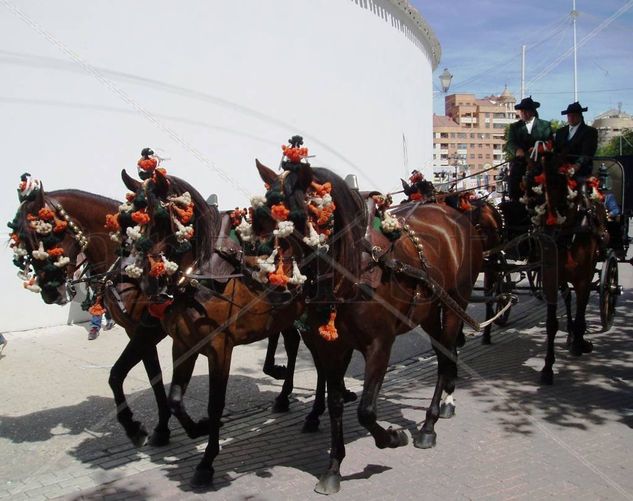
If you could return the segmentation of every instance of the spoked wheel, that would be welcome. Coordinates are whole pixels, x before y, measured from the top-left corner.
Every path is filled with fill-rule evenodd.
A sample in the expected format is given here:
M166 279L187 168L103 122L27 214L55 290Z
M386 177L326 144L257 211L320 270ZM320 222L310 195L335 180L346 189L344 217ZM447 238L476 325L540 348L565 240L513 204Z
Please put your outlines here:
M600 275L599 293L600 313L601 322L603 331L607 331L612 327L615 314L615 309L617 302L617 298L621 291L618 280L618 262L613 250L610 250L605 259Z

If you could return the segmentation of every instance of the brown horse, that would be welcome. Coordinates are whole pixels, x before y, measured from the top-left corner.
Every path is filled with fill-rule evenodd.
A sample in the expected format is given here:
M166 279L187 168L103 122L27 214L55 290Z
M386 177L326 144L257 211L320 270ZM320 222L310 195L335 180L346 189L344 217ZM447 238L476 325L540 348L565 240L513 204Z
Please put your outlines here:
M72 282L80 253L84 254L90 275L95 276L106 273L115 261L118 244L112 241L104 230L105 215L116 211L120 203L111 199L79 190L63 190L46 193L42 186L20 205L13 224L24 258L20 265L26 271L33 267L31 290L35 287L41 289L42 299L48 304L65 304L72 293ZM159 420L149 442L156 446L168 444L170 434L168 424L170 413L155 344L166 336L159 323L144 319L146 302L134 280L119 284L116 294L110 292L105 295L104 301L116 322L125 329L131 342L126 351L133 353L127 365L128 371L139 362L143 361L158 407ZM122 389L123 378L117 378L117 370L120 366L115 365L110 377L110 384L115 392L118 419L125 425L127 433L136 445L143 445L148 434L139 423L132 420ZM64 259L68 259L67 266L56 266L51 262L53 258L37 259L34 254L39 256L40 242L45 250L62 249L56 252ZM34 229L47 222L62 231L48 231L45 226L39 231ZM147 335L155 342L146 344ZM131 348L141 344L143 349ZM45 219L38 219L38 214L42 214Z
M566 167L561 156L545 152L540 158L538 163L532 166L527 175L527 191L530 209L534 215L532 219L541 247L543 289L547 303L547 350L544 367L541 372L541 381L545 384L553 384L553 365L555 361L554 340L558 329L557 310L558 289L564 292L567 309L570 352L576 356L591 352L593 348L592 343L584 339L586 328L585 314L590 295L595 268L605 237L606 214L602 204L583 200L576 192L582 189L564 174ZM567 283L572 284L576 297L576 313L573 319L571 312L571 295Z
M209 436L209 443L192 481L193 485L209 485L213 480L212 462L219 451L219 434L233 347L264 339L282 330L291 328L303 309L302 288L280 294L274 288L258 286L247 274L241 279L230 279L222 291L192 285L180 271L170 276L151 276L140 280L144 289L150 296L167 291L174 296L160 321L173 340L174 374L169 396L170 405L176 417L185 411L182 402L198 353L207 356L209 363L209 419L196 425L199 429L204 425ZM143 236L153 243L144 254L136 254L136 264L147 269L151 261L163 259L176 264L180 270L204 268L215 245L208 237L213 234L214 215L208 213L202 197L192 186L180 179L156 171L152 179L142 184L124 175L126 186L138 193L142 192L147 204L146 211L151 214L170 205L168 201L189 196L194 208L194 219L197 223L196 238L191 240L192 246L185 252L177 252L182 245L174 233L174 227L168 220L162 221L157 217L152 217L143 228ZM235 265L239 264L233 256L225 255Z
M323 318L318 306L308 305L308 322L313 328L305 341L317 355L319 367L326 373L332 438L329 467L316 486L317 493L334 493L340 489L340 465L345 455L342 422L342 381L350 349L357 349L363 354L366 364L364 386L358 409L358 420L370 432L379 448L404 446L409 440L404 432L383 428L377 421L377 399L387 367L392 344L397 336L420 324L433 339L433 346L438 358L438 376L434 394L424 424L414 440L415 447L428 448L436 444L435 423L440 416L451 417L455 410L453 396L457 374L456 346L463 319L449 304L465 309L482 262L482 246L471 223L459 217L450 207L435 204L397 207L389 213L401 223L401 236L395 239L383 255L374 257L382 270L382 281L369 297L359 295L361 252L367 221L364 205L356 192L352 192L341 178L326 169L312 168L306 164L296 164L281 176L258 163L259 173L270 188L266 198L269 212L256 210L253 227L264 240L273 230L276 221L269 214L282 202L290 214L308 213L306 192L315 186L332 185L331 197L336 206L334 215L351 221L344 227L335 227L330 240L335 247L335 253L313 252L308 257L316 256L315 262L304 268L311 276L312 296L333 306L336 310L335 323L339 336L336 342L326 341L319 335L318 323ZM307 233L297 222L302 220L296 217L295 228L302 237ZM442 403L443 391L448 395ZM337 245L340 239L348 244Z

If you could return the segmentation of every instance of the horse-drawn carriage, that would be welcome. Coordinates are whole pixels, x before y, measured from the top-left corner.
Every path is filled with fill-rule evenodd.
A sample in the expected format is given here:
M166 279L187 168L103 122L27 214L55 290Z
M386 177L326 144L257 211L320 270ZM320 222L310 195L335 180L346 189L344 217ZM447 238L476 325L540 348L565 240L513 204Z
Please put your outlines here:
M596 158L592 174L599 182L607 214L606 227L608 238L599 253L595 268L591 290L598 294L598 301L602 330L608 330L612 326L616 309L617 299L623 290L618 278L618 263L631 263L626 258L631 239L629 235L629 222L633 214L633 156L622 157ZM522 245L534 244L533 229L527 223L512 234L506 234L503 243L496 252L489 253L489 257L486 267L488 278L482 289L491 294L528 292L542 300L542 279L541 260L532 253L532 259L521 259L526 256L517 255L517 248ZM510 315L510 309L505 314L496 319L494 323L501 326L506 324ZM490 329L484 332L484 343L490 343ZM495 304L494 311L498 311L504 304ZM501 204L502 211L506 202L505 197Z

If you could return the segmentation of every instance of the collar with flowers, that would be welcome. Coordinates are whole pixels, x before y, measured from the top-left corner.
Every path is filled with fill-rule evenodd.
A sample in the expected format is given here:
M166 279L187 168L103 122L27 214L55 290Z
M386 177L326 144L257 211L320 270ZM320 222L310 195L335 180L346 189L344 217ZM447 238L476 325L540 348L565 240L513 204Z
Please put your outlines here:
M65 276L64 271L70 262L70 258L64 255L64 250L60 245L70 228L73 237L78 243L82 253L88 244L88 240L80 228L73 222L60 204L56 202L54 206L55 210L45 207L41 208L37 214L26 214L29 229L34 231L37 236L35 241L38 247L29 252L25 244L28 236L20 232L20 226L21 210L8 225L12 230L10 237L10 246L14 253L13 264L21 269L19 276L24 280L23 285L25 289L38 293L44 288L56 289L65 282ZM30 174L26 173L22 176L18 191L18 199L23 203L34 200L36 195L41 188L41 183L37 180L31 178Z
M109 230L111 239L121 244L119 253L124 257L128 257L133 261L124 268L125 274L134 279L140 278L143 273L143 261L146 257L150 264L149 275L156 278L173 275L179 268L178 264L170 260L163 254L157 259L147 254L154 244L148 235L148 225L152 220L169 219L178 245L176 252L181 255L191 250L191 240L195 234L192 223L194 219L194 203L189 192L176 196L169 196L166 202L161 201L152 209L147 206L147 191L153 189L157 171L166 176L166 169L159 167L160 158L156 157L151 149L145 148L138 163L140 177L144 180L142 188L136 193L127 193L125 203L119 206L118 213L106 215L105 229Z

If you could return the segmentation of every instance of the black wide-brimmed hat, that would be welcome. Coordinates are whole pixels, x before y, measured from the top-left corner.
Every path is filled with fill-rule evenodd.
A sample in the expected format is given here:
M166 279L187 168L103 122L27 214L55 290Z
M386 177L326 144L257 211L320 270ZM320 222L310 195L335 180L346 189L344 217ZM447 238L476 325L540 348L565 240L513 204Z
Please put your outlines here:
M585 112L589 109L586 107L582 107L579 102L575 102L573 103L568 105L567 109L562 111L561 110L561 115L566 115L572 113L580 113Z
M516 110L531 110L535 111L536 109L540 107L540 103L532 100L531 96L528 97L523 99L513 108Z

